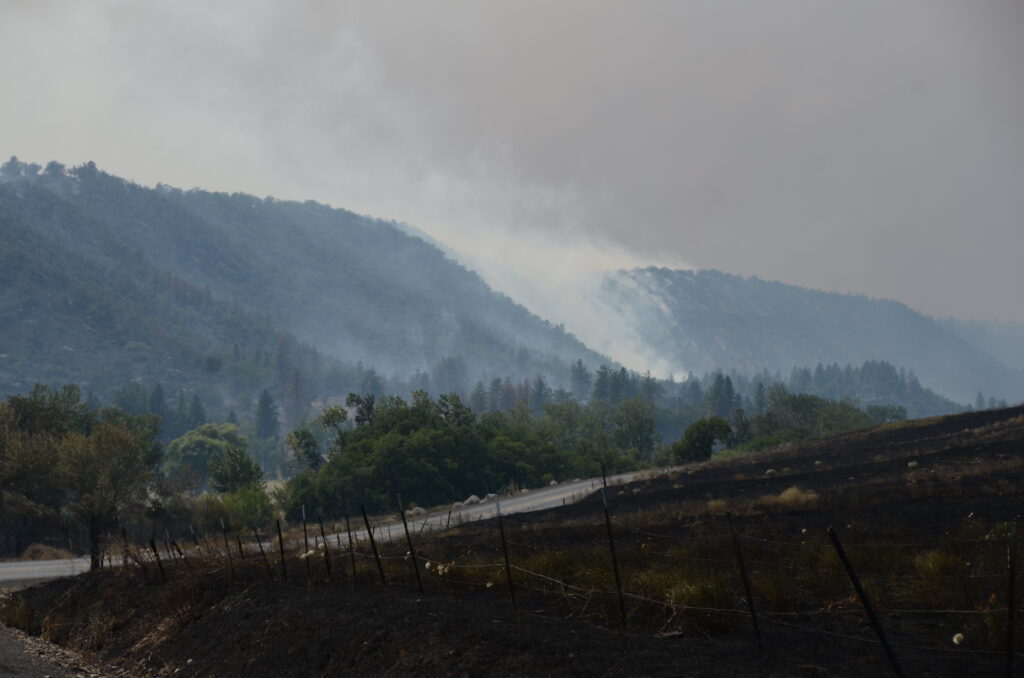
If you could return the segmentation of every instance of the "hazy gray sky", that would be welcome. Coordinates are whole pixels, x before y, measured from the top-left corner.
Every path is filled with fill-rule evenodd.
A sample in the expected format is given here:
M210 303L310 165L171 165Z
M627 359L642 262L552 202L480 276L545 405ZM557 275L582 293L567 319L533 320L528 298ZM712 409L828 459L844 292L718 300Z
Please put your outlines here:
M579 2L157 2L0 0L0 153L35 162L93 160L105 170L136 180L320 201L413 224L466 254L489 280L558 322L571 310L573 285L584 272L649 263L713 268L813 287L896 298L931 314L1024 320L1024 1L942 0Z

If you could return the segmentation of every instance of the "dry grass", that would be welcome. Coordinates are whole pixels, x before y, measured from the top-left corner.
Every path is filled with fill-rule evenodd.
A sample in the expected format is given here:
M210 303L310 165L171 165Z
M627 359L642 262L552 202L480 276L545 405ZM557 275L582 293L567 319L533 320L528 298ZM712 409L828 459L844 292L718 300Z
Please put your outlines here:
M760 504L768 506L799 510L806 509L816 506L819 502L820 498L818 494L812 490L803 490L794 485L784 490L777 495L765 495L758 500Z
M75 554L71 553L70 551L43 544L31 544L23 551L18 560L25 561L32 561L55 560L76 558Z
M22 597L18 595L14 595L4 599L0 609L0 620L4 625L22 630L31 633L34 629L34 615L27 601Z

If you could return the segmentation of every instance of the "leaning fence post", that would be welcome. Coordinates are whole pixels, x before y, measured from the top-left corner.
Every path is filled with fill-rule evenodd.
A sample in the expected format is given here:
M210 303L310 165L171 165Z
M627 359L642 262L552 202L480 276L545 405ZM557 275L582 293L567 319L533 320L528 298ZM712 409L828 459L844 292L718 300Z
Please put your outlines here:
M904 674L890 645L878 618L868 597L859 580L854 569L845 552L838 536L832 526L827 527L827 533L836 551L839 558L844 566L858 596L873 627L885 651L894 672L899 678L903 678Z
M618 604L621 618L624 626L628 624L623 595L619 568L606 496L607 483L604 464L602 462L602 477L603 481L602 490L602 502L613 568L618 600Z
M245 559L245 553L240 539L240 535L236 532L236 539L239 555L240 560Z
M503 521L500 509L500 497L496 502L496 513L503 554L507 582L511 603L515 607L515 598L513 582L511 573L510 562L505 532L503 526Z
M372 529L369 522L364 506L360 504L360 507L373 553L375 558L377 567L382 585L386 586L386 579L379 553L377 549Z
M179 558L187 565L192 568L191 562L190 564L180 547L172 537L170 543L177 553Z
M255 538L261 555L268 573L268 577L272 582L273 578L272 569L271 567L257 530L254 526L253 533Z
M1013 521L1010 527L1009 541L1007 546L1008 564L1007 599L1007 667L1006 674L1008 678L1013 678L1015 651L1015 617L1016 599L1015 586L1016 574L1017 536L1019 517Z
M279 539L280 566L283 580L287 582L287 573L283 540L283 538L279 518L276 522L277 531Z
M159 571L161 575L161 579L165 581L167 580L167 576L156 546L155 539L150 538L150 546L155 558Z
M346 528L348 539L348 543L350 555L352 578L353 587L358 583L357 576L356 560L349 514L345 513L345 520Z
M408 527L405 512L402 508L400 498L396 497L400 515L402 520L403 526L416 579L419 593L423 595L423 587L421 577L419 571L415 550Z
M731 511L727 511L726 515L735 553L737 564L741 575L749 610L751 617L757 644L760 653L764 655L764 649L757 615L752 595L752 591L742 551L741 545L735 530Z
M323 542L324 554L324 559L329 582L333 584L334 582L328 544L326 537L322 519L322 516L318 515L318 519L321 535Z

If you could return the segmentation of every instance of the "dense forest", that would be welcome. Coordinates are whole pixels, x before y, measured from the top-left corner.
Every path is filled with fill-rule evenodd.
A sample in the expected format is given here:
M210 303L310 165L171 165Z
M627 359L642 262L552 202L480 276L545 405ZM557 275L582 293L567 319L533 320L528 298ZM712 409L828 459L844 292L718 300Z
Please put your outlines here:
M0 555L17 554L36 541L91 554L95 566L121 527L138 537L186 530L215 531L222 521L234 531L268 526L276 514L297 521L304 511L333 520L362 507L386 513L402 506L447 504L474 494L509 493L575 477L705 459L724 447L741 452L903 419L906 411L899 406L859 406L851 400L834 401L789 391L783 384L758 385L752 412L745 413L728 377L718 373L699 403L700 417L675 434L682 439L665 446L657 426L657 405L642 394L654 384L641 378L633 383L641 393L611 392L582 404L571 398L543 404L538 412L528 400L519 399L510 410L475 411L455 393L433 398L418 390L410 398L349 394L344 405L332 405L284 437L278 428L274 404L265 392L260 399L256 424L247 428L234 421L206 422L197 399L166 415L132 414L114 405L101 406L83 399L77 386L40 387L0 403ZM289 479L269 485L258 455L268 442L280 437L287 442ZM181 425L179 415L195 426L166 443L165 425Z
M0 387L7 391L28 390L34 382L73 381L101 387L129 380L182 371L182 382L222 381L210 373L238 361L250 368L316 374L318 356L329 355L349 366L372 365L382 375L436 371L445 358L458 359L452 379L473 379L493 372L519 378L540 374L566 378L569 364L581 357L592 365L606 360L570 335L486 286L479 277L419 238L410 237L393 224L311 202L297 203L166 187L145 188L103 172L90 163L70 170L54 162L44 168L12 159L0 166L0 225L6 237L0 244L3 282ZM275 361L281 341L316 349L316 353L288 346L286 361ZM275 375L286 383L293 375ZM225 398L234 394L228 382Z

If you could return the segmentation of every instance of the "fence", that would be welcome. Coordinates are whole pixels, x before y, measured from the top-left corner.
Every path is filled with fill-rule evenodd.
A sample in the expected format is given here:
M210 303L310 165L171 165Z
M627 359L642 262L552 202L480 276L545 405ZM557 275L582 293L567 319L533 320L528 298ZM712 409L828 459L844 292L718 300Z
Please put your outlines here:
M391 535L391 525L373 527L363 513L364 529L353 531L351 522L302 524L303 539L285 540L279 524L265 534L201 536L190 530L183 544L166 531L163 540L133 545L122 535L121 564L154 581L196 572L217 573L248 582L293 580L310 586L369 587L406 587L437 595L476 592L506 595L514 609L523 606L523 599L542 601L609 624L648 629L665 636L728 633L750 634L750 647L776 661L800 645L826 655L840 646L852 652L870 651L902 677L905 659L944 658L990 668L1003 663L1007 677L1020 665L1016 568L1016 520L1005 531L989 530L976 536L900 542L855 540L845 544L838 530L803 530L797 540L736 529L731 515L672 525L667 531L614 520L606 501L594 505L592 522L539 524L527 514L494 518L469 536L448 521L406 521ZM581 543L558 544L567 532Z

